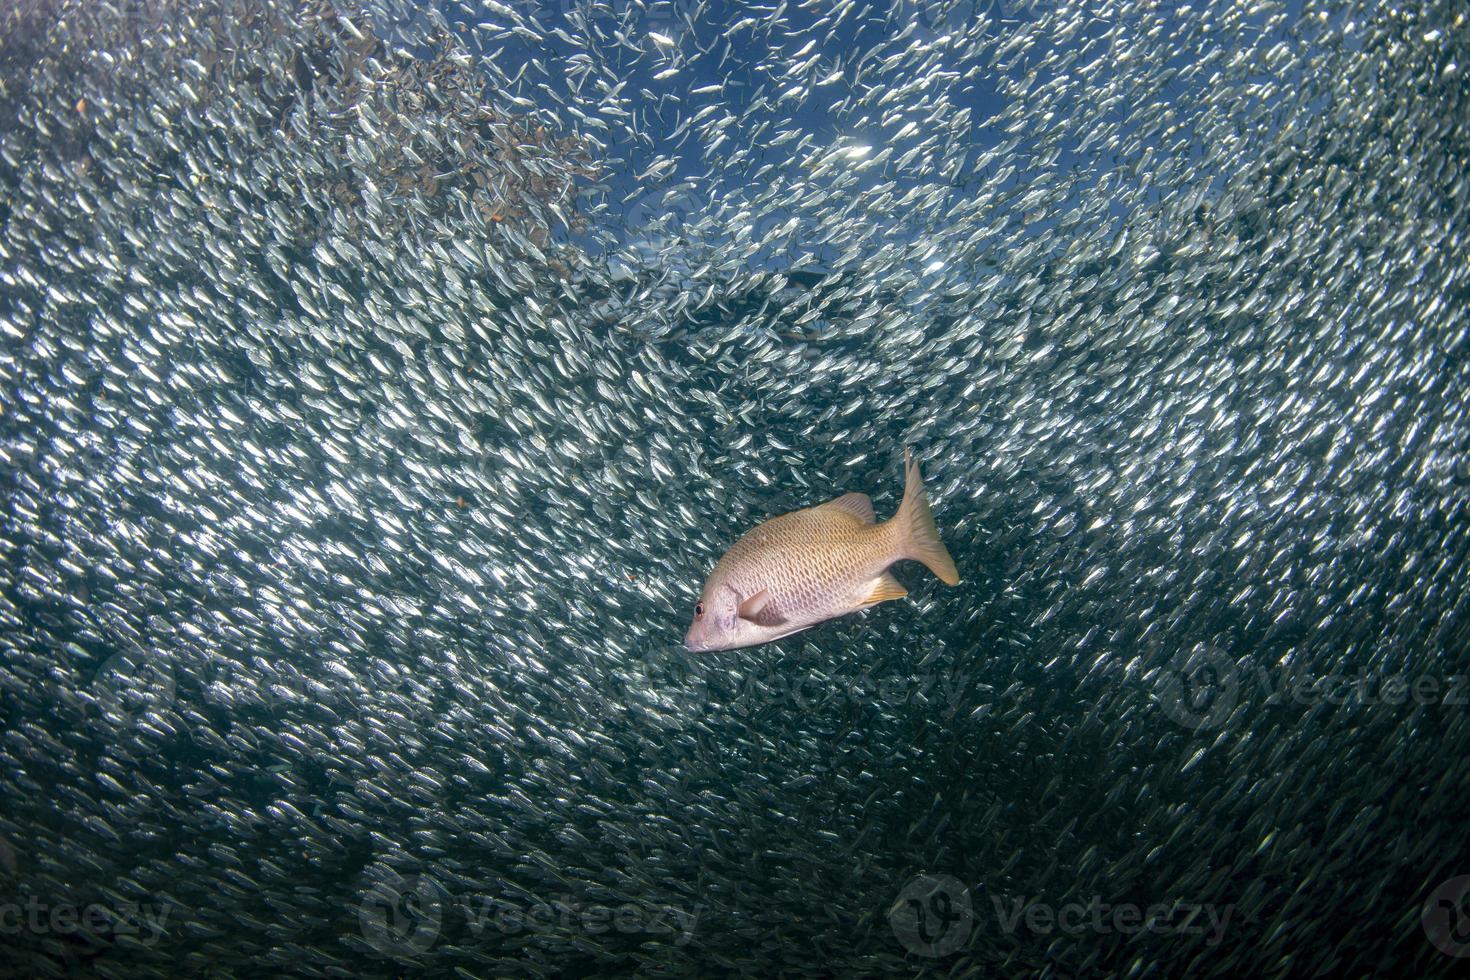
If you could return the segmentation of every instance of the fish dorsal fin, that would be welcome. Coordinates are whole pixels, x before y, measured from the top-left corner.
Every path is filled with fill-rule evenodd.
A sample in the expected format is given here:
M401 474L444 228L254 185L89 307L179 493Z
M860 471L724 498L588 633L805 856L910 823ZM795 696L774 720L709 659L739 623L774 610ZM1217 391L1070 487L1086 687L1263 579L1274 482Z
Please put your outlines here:
M855 517L864 524L875 524L875 513L871 500L867 494L856 492L852 492L839 497L820 506L824 508L832 508L844 511Z
M905 587L889 573L885 572L871 582L865 598L860 601L860 606L869 606L888 600L904 598L908 593Z
M787 620L780 615L771 599L770 591L763 589L741 602L738 608L738 616L757 625L769 627L780 626Z

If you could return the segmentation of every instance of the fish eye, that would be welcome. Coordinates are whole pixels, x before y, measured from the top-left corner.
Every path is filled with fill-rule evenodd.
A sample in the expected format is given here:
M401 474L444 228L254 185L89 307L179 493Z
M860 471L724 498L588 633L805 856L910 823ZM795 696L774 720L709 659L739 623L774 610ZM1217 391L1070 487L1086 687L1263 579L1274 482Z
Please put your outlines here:
M696 603L695 612L696 616L702 616L704 611L704 604L701 602Z

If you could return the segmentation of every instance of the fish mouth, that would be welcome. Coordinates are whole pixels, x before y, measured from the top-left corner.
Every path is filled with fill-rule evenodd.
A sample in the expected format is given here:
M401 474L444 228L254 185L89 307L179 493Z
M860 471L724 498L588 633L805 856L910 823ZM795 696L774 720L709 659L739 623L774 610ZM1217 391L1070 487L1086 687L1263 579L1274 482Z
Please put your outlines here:
M693 653L701 653L727 650L733 648L729 644L720 642L719 638L712 638L691 628L684 637L683 644L687 651Z
M738 648L741 644L722 642L687 636L684 641L684 646L687 651L692 653L721 652Z

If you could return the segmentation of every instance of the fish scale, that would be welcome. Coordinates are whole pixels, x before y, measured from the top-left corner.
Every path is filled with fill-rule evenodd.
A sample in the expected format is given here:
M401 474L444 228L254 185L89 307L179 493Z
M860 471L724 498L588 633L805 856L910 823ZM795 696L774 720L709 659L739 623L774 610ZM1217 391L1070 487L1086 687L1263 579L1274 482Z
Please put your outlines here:
M853 492L825 504L768 519L741 537L719 561L702 589L684 645L691 651L727 650L775 641L826 620L884 601L904 597L908 592L885 570L896 561L908 558L922 561L949 586L959 583L958 571L941 541L927 502L918 466L905 449L906 484L903 502L893 520L877 525L869 497Z

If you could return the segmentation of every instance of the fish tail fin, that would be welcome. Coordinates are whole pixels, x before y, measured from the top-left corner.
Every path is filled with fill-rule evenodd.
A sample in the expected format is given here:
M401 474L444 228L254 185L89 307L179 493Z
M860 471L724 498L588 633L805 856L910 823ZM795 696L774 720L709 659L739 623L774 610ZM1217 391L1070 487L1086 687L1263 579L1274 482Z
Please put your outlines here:
M917 461L913 460L909 449L905 446L905 490L901 505L891 522L895 527L898 541L896 558L912 559L922 562L946 585L956 585L959 581L959 573L941 538L929 506Z

